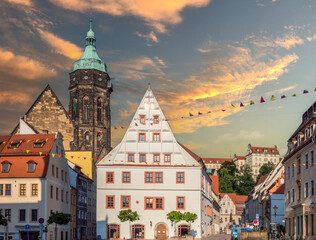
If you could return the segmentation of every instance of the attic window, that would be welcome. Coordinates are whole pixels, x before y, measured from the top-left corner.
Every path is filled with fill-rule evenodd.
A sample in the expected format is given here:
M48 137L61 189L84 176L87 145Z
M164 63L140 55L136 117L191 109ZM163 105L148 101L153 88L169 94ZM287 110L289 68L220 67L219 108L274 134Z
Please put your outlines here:
M259 152L259 148L258 147L256 151Z
M27 162L27 166L28 164L27 168L27 172L31 173L35 172L36 165L37 163L35 161L31 160Z
M3 161L2 164L2 168L1 172L4 173L8 173L10 169L11 163L7 161Z
M269 151L266 149L264 149L264 152L267 153Z
M34 148L42 148L44 146L45 142L46 141L43 141L39 142L35 142L34 144Z
M24 140L18 140L15 142L10 143L10 149L18 148L22 142Z

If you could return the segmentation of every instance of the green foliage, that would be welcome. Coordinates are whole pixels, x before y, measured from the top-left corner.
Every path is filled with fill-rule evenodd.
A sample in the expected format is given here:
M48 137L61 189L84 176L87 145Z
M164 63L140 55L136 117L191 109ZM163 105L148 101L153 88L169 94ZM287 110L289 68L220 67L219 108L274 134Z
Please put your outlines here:
M60 225L67 225L71 220L71 214L59 213L55 213L53 212L50 216L47 221L49 225L50 224L55 223L55 224Z
M183 214L179 211L172 211L167 214L167 219L168 219L172 222L176 222L176 223L182 220L183 218Z
M137 211L134 212L130 209L126 210L121 210L119 213L118 217L122 223L123 222L128 221L133 222L140 219L139 215L138 215Z
M274 164L269 162L269 163L266 164L266 163L262 165L260 169L259 170L259 175L257 177L257 181L258 183L259 179L269 173L273 170L275 166Z
M189 222L193 223L197 218L197 214L188 212L185 212L183 215L183 220L189 223Z
M252 189L253 189L256 184L253 178L252 177L252 171L250 167L248 166L242 166L237 174L236 180L237 179L236 193L239 195L248 195Z
M230 174L228 169L224 167L224 168L221 169L219 179L219 191L223 193L234 193L235 191L236 182L235 177Z
M6 218L1 214L0 215L0 225L5 226L7 226L8 222Z
M218 171L219 176L220 176L223 174L220 172L224 169L228 169L229 174L234 177L236 175L237 169L237 168L234 162L229 161L225 161L222 165Z

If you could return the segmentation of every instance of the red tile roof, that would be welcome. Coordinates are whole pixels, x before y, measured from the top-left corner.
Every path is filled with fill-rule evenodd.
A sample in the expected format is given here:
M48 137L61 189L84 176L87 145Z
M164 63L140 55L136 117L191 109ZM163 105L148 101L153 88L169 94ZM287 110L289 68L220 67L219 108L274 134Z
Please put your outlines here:
M201 159L205 162L203 163L219 164L221 164L225 162L226 161L230 161L230 162L234 160L231 158L203 158Z
M19 134L15 135L5 136L0 136L0 163L5 162L5 161L10 163L10 168L8 173L0 172L0 178L21 177L25 178L32 177L32 178L37 177L41 178L46 176L47 171L50 157L49 153L50 153L56 139L54 134ZM31 173L32 172L27 172L27 163L31 160L36 163L35 171ZM33 143L40 143L43 142L43 147L36 148ZM18 148L11 148L11 144L18 144Z
M285 186L284 184L280 185L277 185L272 188L269 192L271 193L269 194L284 194Z
M211 187L214 193L218 196L219 194L219 176L215 175L209 175L210 179L211 177L212 184L211 182Z
M246 157L244 156L237 156L235 157L239 160L246 160Z
M236 213L234 214L237 214L237 210L242 210L246 207L237 207L237 204L245 204L246 200L247 200L248 196L244 195L237 195L234 193L220 193L221 199L226 195L228 195L235 205L236 207Z
M259 147L251 147L253 152L257 152L258 151L260 153L264 153L264 150L267 149L267 152L271 154L279 154L278 150L275 148Z
M267 173L267 174L260 178L257 184L257 185L261 185L259 184L263 183L270 173Z

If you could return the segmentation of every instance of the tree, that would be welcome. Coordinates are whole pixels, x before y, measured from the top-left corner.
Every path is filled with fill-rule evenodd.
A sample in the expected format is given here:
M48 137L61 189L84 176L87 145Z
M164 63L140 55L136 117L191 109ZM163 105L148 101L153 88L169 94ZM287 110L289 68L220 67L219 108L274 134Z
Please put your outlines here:
M133 222L140 219L140 217L136 211L134 212L130 209L126 210L121 210L119 213L118 218L119 218L121 222L129 221L130 237L130 239L132 239L131 226L131 222Z
M176 223L177 223L183 219L183 214L179 211L172 211L167 214L167 219L169 219L172 223L173 225L174 223L174 230L176 227Z
M190 229L192 233L191 224L192 223L197 219L197 214L188 212L185 212L183 215L183 220L189 223L190 225Z
M235 177L230 174L228 169L227 168L223 168L221 171L221 175L219 177L219 191L223 193L233 193L235 192L235 188L236 182Z
M258 182L260 178L271 172L274 168L275 166L274 164L269 162L270 163L267 163L263 164L259 170L259 175L257 177L257 182Z
M251 175L252 171L250 167L246 165L241 167L239 172L238 173L236 178L237 180L236 193L239 195L248 195L252 189L253 189L256 184L254 180Z
M7 226L8 222L6 218L1 214L0 215L0 225L5 226Z
M47 222L48 224L52 224L55 223L55 240L57 240L57 225L67 225L71 220L71 214L59 213L55 212L57 213L52 212L52 213L48 219Z
M221 171L224 169L228 169L228 171L231 176L235 176L237 171L237 168L235 163L230 161L226 161L222 164L221 165L221 166L219 170L218 171L219 176L221 176Z

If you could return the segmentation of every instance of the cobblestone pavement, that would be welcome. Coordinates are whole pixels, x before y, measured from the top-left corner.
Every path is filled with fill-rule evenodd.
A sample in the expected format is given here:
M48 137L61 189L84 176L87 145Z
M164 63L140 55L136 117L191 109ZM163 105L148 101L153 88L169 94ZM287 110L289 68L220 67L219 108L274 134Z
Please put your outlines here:
M228 240L232 239L230 237L230 235L224 234L219 234L221 235L211 236L207 238L203 238L203 240Z

